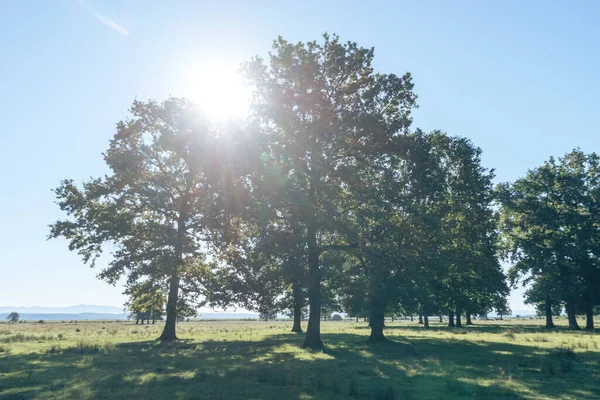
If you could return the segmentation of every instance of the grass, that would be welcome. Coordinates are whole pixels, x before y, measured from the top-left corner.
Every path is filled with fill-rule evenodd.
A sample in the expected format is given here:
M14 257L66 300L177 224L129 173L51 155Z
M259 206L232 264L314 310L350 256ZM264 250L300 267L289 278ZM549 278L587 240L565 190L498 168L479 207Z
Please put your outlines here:
M575 399L596 398L600 392L600 334L566 331L564 319L556 321L563 326L553 332L545 331L540 320L478 321L475 326L452 330L434 322L429 330L408 322L388 323L385 333L391 342L373 345L366 344L369 331L365 323L345 322L322 322L323 340L327 349L322 352L311 352L300 347L303 336L290 333L291 322L226 321L181 323L178 327L179 342L163 346L154 339L160 335L161 325L137 325L127 322L104 322L0 324L0 399L99 399L104 398L185 399L190 398L213 399L452 399L480 398L495 399Z

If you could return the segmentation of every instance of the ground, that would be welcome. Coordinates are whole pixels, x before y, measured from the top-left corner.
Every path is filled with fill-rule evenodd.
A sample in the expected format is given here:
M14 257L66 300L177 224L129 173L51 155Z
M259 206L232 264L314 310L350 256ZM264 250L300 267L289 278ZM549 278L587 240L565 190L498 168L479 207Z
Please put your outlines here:
M567 321L559 320L560 329L552 333L543 330L543 320L477 321L475 326L453 330L434 322L429 330L410 322L389 322L385 332L391 342L373 345L366 342L369 332L367 324L346 321L322 323L323 338L326 348L322 353L301 349L302 335L290 333L291 322L227 321L179 323L178 330L180 341L168 346L153 340L159 336L161 325L136 325L130 322L68 322L0 324L0 399L97 399L101 398L178 399L462 399L470 398L515 399L598 398L600 391L600 335L586 332L570 332L563 328Z

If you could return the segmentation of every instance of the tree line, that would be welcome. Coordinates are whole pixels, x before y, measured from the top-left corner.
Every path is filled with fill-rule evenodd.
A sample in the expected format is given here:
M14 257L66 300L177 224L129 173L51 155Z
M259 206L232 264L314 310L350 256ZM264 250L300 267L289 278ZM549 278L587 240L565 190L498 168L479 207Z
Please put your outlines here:
M426 327L430 316L448 315L451 327L493 309L507 314L508 283L499 260L503 256L517 260L509 275L515 285L521 278L532 283L527 299L537 304L566 305L568 311L597 304L597 254L586 250L596 245L597 217L597 170L589 166L588 203L581 207L575 181L570 188L572 207L546 217L556 232L552 235L528 213L541 212L537 204L521 196L523 180L493 188L494 171L481 166L481 150L466 138L411 128L411 113L418 105L411 74L380 74L373 69L374 50L324 34L323 40L296 44L277 38L267 59L256 57L243 65L242 72L253 92L249 116L244 122L217 127L188 100L174 97L163 102L134 101L129 118L119 122L107 151L103 155L110 173L79 185L66 179L55 190L59 207L69 217L51 224L49 237L65 237L86 263L93 265L103 251L111 251L113 257L98 277L114 284L124 278L130 309L140 313L167 310L162 340L175 340L177 317L193 315L199 306L225 307L240 306L269 318L284 309L294 318L293 332L302 332L301 320L308 306L308 322L304 346L321 348L320 318L334 310L369 318L371 341L382 341L385 315L420 315ZM547 244L552 236L561 243L542 251L535 241ZM577 234L565 225L581 223L587 228ZM527 193L543 202L548 194ZM585 245L576 258L573 247ZM546 202L559 205L564 196Z

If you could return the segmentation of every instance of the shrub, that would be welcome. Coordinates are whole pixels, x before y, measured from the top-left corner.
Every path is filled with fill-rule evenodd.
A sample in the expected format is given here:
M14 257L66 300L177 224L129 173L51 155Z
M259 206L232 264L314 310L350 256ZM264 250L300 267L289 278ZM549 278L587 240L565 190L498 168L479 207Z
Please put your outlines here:
M343 319L341 315L336 313L337 314L333 314L333 316L331 318L332 321L342 321Z

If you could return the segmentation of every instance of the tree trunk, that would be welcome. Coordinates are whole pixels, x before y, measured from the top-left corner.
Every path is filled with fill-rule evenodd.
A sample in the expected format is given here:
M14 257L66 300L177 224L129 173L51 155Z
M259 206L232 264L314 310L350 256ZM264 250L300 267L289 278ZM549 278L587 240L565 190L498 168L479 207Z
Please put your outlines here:
M500 320L503 320L503 314L501 313L499 314Z
M320 349L324 347L320 337L320 322L321 300L321 278L319 268L319 250L316 238L316 230L312 224L307 228L308 248L308 258L310 285L309 290L309 317L305 340L303 346L313 349Z
M584 298L585 302L586 324L586 330L594 330L594 326L593 315L594 317L593 309L594 305L593 303L591 294L589 290L585 294Z
M574 307L573 305L570 301L566 303L566 308L568 319L569 326L569 330L580 330L580 328L577 322Z
M466 325L473 325L471 318L471 314L468 310L466 313Z
M356 317L356 323L360 322L358 321L359 317Z
M394 322L394 317L392 314L391 318L391 322Z
M384 323L384 312L379 310L372 310L370 320L369 326L371 327L371 332L370 336L368 340L370 342L381 342L387 340L384 335L383 331Z
M442 323L443 323L443 317L441 314L439 317L439 322Z
M424 312L423 315L424 328L429 328L429 321L428 316L426 312Z
M415 321L414 320L412 314L410 318L411 322Z
M293 283L292 288L294 300L294 307L293 316L294 320L293 325L291 332L298 333L302 333L303 331L301 325L302 309L301 292L299 286L298 288L298 283Z
M547 297L545 304L546 325L545 326L546 329L554 329L555 327L554 323L553 322L552 308L552 304Z
M456 312L456 327L462 327L461 316L461 312L457 307Z
M161 341L171 341L177 339L176 333L177 311L177 307L179 284L179 278L176 269L173 270L170 281L168 297L166 309L166 320L164 328L160 338Z
M423 324L423 316L420 314L419 313L418 320L418 324Z
M454 319L454 314L451 310L449 313L449 320L448 327L453 327L455 326Z
M166 320L164 328L160 338L161 341L169 341L176 340L177 306L180 282L179 271L183 264L183 252L186 230L185 224L186 218L184 212L181 212L178 219L177 241L175 245L175 264L172 271L169 284L169 289L166 308Z

